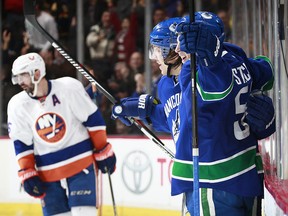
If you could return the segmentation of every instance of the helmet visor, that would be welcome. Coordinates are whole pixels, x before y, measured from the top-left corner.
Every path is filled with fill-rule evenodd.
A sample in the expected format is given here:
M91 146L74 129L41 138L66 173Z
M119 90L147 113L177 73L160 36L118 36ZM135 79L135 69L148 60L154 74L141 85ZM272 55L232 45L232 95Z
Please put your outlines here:
M152 60L156 60L157 58L157 52L161 51L160 50L160 48L159 47L152 44L149 44L149 59Z
M21 83L25 83L29 82L31 78L29 73L27 72L19 74L15 75L12 75L12 84L14 85L18 84L19 86Z

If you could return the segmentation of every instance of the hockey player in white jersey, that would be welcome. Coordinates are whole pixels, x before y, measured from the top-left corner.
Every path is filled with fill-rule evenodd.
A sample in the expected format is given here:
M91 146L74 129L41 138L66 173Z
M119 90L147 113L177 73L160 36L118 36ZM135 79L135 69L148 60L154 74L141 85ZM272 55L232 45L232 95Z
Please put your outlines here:
M17 58L14 62L12 68L12 82L19 85L24 90L11 98L8 105L8 114L9 136L13 140L16 154L20 169L18 174L25 190L29 195L41 199L43 214L46 216L50 215L95 216L97 212L97 173L99 168L103 174L107 172L112 174L115 170L116 158L111 144L107 142L106 128L105 123L98 108L92 101L79 81L73 78L65 77L54 80L46 80L45 75L45 64L41 56L36 53L28 53Z

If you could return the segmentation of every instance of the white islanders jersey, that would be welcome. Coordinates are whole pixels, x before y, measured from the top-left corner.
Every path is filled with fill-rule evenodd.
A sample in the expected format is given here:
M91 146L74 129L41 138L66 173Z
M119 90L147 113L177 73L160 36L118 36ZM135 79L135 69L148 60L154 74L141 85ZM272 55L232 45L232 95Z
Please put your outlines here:
M9 136L14 142L16 155L18 160L30 154L34 154L37 170L42 180L51 182L74 175L88 166L93 162L92 152L93 145L89 137L88 131L92 130L105 130L106 127L102 118L97 120L95 113L99 113L97 106L92 101L79 81L68 77L48 81L49 88L49 92L45 99L32 98L24 91L20 92L11 99L8 105L8 116Z

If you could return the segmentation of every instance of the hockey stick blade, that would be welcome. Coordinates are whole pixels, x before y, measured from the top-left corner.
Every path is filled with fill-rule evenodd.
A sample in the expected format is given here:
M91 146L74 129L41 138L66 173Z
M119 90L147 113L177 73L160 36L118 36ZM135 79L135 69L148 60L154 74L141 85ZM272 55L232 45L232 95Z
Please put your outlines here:
M82 65L76 60L70 56L60 44L44 29L42 27L38 22L35 15L35 10L36 0L24 0L24 15L26 19L30 22L32 26L38 30L40 34L42 34L60 54L71 64L90 82L95 85L96 85L98 91L99 90L114 106L117 102L117 100L108 92L97 82L95 77ZM158 138L156 136L152 131L141 122L132 118L128 119L139 128L149 139L155 143L172 159L174 159L174 155L170 149L166 147L164 143Z

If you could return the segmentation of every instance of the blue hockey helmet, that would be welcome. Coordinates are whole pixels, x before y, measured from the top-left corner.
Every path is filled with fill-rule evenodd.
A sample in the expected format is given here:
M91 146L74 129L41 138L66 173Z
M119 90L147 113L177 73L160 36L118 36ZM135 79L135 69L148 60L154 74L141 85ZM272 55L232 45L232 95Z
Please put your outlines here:
M211 29L221 42L223 42L225 38L224 25L223 21L215 14L211 12L203 11L198 11L200 12L195 12L195 22L205 22L211 25ZM186 17L183 17L181 22L190 22L190 17L188 16L184 16Z
M166 58L168 54L170 49L175 49L175 48L177 44L177 35L168 28L173 24L178 24L183 19L180 17L173 17L175 18L170 18L159 23L155 26L150 34L150 45L152 45L160 47L162 52L162 55L164 59Z

